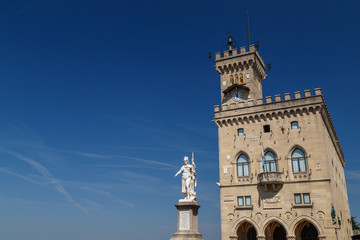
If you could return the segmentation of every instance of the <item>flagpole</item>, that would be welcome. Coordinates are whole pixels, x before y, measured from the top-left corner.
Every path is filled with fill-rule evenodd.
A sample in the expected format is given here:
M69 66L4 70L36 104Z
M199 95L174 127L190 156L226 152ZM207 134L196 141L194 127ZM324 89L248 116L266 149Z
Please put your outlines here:
M263 142L261 142L262 148L262 166L263 172L266 172L265 167L265 157L264 153Z

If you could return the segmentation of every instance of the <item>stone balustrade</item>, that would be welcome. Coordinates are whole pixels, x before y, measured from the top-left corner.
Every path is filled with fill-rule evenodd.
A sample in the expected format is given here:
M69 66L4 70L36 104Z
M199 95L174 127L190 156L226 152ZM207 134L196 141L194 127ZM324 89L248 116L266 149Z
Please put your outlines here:
M258 175L258 185L263 186L265 187L265 191L273 190L274 191L278 191L282 186L284 182L283 183L282 176L283 172L263 172Z

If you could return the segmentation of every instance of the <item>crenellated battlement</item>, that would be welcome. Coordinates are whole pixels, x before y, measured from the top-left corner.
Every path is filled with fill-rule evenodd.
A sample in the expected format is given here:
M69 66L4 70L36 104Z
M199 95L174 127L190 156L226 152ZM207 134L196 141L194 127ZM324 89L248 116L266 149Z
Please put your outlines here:
M265 76L265 64L263 60L257 51L254 45L249 45L249 51L246 51L246 47L240 47L240 49L233 49L227 50L222 53L218 52L215 56L216 69L219 74L227 74L236 72L249 67L254 67L264 80Z
M234 102L227 104L223 104L220 109L219 105L214 106L215 117L214 122L219 128L224 127L242 124L249 122L259 122L285 116L289 117L294 116L313 113L320 113L328 130L331 139L342 163L344 166L344 156L330 115L322 92L320 88L315 88L314 91L308 90L294 92L293 95L286 93L283 96L279 95L265 97L265 99L260 99L254 100L250 99L246 101Z
M292 101L300 99L306 100L304 99L315 96L323 96L322 92L320 88L315 88L313 92L310 90L305 90L302 92L298 91L294 92L293 97L292 97L290 93L285 93L282 97L280 94L273 96L268 96L263 99L259 99L255 100L250 99L246 101L242 101L235 103L235 102L228 104L223 104L220 109L220 106L215 104L214 109L215 113L222 111L237 109L246 108L256 106L264 105L274 103L289 101Z

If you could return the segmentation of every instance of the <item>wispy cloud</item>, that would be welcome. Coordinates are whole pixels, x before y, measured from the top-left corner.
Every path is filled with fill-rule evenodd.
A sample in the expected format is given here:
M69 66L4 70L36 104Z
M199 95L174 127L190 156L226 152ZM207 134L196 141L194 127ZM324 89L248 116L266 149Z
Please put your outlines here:
M11 170L6 168L0 167L0 171L8 174L22 179L34 184L44 185L47 183L37 181L32 178L15 172Z
M65 153L88 158L92 159L113 160L125 160L123 159L139 162L150 165L155 165L176 168L177 166L167 163L148 159L123 155L119 155L103 154L88 152L76 151L56 148L50 147L47 146L42 143L37 143L18 141L4 141L1 143L6 144L12 144L25 146L35 148L41 149L45 149L51 151Z
M103 206L101 204L97 203L94 202L88 199L84 199L86 198L82 199L89 205L96 208L103 208Z
M2 148L0 148L0 151L8 154L30 165L44 177L48 180L51 185L70 202L76 207L83 211L84 212L89 215L92 215L83 207L71 196L69 192L66 191L60 182L55 178L52 175L47 168L46 169L43 165L36 161L23 155L13 151ZM32 179L28 178L25 177L18 174L7 172L10 174L15 175L22 178L34 183Z
M84 186L80 188L84 190L85 190L101 195L106 196L114 201L124 204L130 207L134 207L135 206L134 204L124 200L115 196L109 192L97 189L97 188L86 186Z

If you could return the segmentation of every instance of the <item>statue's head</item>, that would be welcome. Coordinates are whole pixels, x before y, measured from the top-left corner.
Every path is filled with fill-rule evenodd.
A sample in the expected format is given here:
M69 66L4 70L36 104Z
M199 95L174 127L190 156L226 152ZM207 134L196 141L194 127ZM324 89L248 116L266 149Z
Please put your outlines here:
M189 162L188 156L185 156L184 159L184 163L186 164L190 163Z

